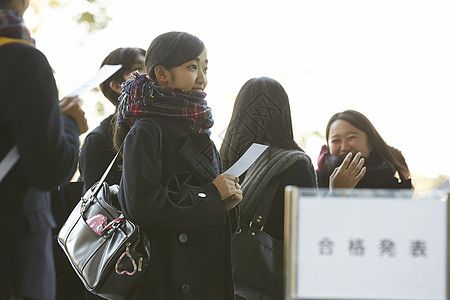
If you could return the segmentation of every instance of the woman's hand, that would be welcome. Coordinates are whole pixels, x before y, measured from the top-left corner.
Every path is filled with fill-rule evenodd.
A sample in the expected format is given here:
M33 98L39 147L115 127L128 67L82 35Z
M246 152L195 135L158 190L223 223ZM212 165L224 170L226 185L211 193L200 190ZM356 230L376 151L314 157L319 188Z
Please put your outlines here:
M364 158L361 158L361 154L359 151L352 160L353 153L349 152L340 166L336 168L330 176L329 187L331 192L335 188L340 188L353 189L358 183L362 179L366 172L366 167L364 167Z
M77 96L74 97L66 97L62 99L59 103L59 106L62 114L70 116L75 119L78 125L80 133L80 135L88 131L88 123L86 118L85 117L85 113L81 108L81 99Z
M237 205L242 199L242 191L240 185L238 184L239 180L238 178L231 175L225 175L221 174L214 179L212 183L215 185L218 190L222 200L223 200L227 211L229 211Z

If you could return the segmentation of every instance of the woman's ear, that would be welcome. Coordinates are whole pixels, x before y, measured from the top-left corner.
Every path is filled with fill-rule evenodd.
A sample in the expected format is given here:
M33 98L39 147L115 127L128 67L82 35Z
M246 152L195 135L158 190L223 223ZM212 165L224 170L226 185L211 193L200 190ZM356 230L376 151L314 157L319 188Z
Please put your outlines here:
M110 81L109 85L112 90L118 94L121 94L122 92L122 88L121 83L115 80L111 80L113 81Z
M168 83L170 78L170 74L168 70L163 66L161 65L159 65L154 68L154 72L156 77L156 81L160 86L164 86Z

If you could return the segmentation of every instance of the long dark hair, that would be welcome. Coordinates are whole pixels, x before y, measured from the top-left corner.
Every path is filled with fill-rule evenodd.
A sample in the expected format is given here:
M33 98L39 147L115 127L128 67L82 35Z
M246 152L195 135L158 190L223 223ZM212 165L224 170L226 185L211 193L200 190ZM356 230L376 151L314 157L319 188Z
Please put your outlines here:
M155 38L151 43L147 51L145 59L145 65L147 74L154 80L156 81L156 77L154 72L154 68L159 65L165 67L168 71L198 57L202 53L205 48L204 43L197 37L191 34L184 32L177 32L173 31L162 34ZM131 127L123 123L120 127L116 124L114 132L114 147L118 150Z
M337 120L342 120L346 121L366 134L368 139L368 142L373 148L372 152L379 157L393 166L398 173L401 180L410 179L410 172L402 153L397 149L387 144L380 135L367 117L358 111L350 110L336 113L330 119L326 128L326 136L327 144L328 146L329 131L332 124Z
M106 56L102 63L100 67L107 65L116 65L121 64L122 66L119 70L101 84L100 85L100 89L105 97L115 106L119 105L118 97L121 95L111 89L110 84L111 81L123 82L125 80L125 76L135 70L131 70L133 66L137 61L138 54L139 55L145 56L145 50L138 48L119 48L114 50Z
M293 135L291 115L288 95L281 84L276 80L266 77L261 77L248 80L242 87L239 92L235 101L232 116L220 149L224 169L228 169L249 147L253 143L259 143L290 150L294 149L303 151L293 139Z

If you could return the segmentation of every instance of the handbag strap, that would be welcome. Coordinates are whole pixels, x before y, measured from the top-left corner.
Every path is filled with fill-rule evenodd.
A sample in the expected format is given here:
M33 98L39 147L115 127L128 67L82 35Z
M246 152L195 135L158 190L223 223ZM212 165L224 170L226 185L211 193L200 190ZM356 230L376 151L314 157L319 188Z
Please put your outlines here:
M282 174L279 174L273 178L273 179L264 191L259 201L252 219L250 222L249 227L252 227L262 231L266 222L267 217L269 214L272 204L274 200L277 189L281 181Z
M98 184L94 190L91 195L95 198L102 187L105 180L117 159L119 155L123 148L124 142L122 142L121 146L106 170L105 171ZM159 168L160 173L161 175L162 165L161 159L162 147L162 131L160 125L154 120L150 118L143 118L139 120L147 120L154 123L158 129L160 138L159 139L159 160L158 158Z
M19 159L20 157L17 146L13 146L0 163L0 183L3 179L8 173L16 163Z
M97 185L92 194L95 197L103 185L104 182L106 178L113 166L117 159L117 158L122 150L124 141L122 143L118 151L111 162L107 168L99 181L98 185Z

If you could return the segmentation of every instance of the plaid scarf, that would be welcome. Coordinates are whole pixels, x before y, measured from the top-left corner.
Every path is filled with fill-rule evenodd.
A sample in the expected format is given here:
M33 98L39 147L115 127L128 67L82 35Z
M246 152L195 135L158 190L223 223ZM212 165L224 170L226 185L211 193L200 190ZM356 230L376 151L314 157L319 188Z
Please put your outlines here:
M13 10L8 9L0 8L0 37L5 37L13 39L17 39L26 41L34 46L35 45L35 41L31 36L29 31L26 27L22 18L19 13Z
M205 100L206 94L202 92L200 93L190 91L185 89L157 86L147 74L141 74L134 72L131 79L122 84L122 95L118 98L121 103L119 107L117 124L127 123L128 125L132 126L137 118L144 115L158 115L184 119L188 121L189 129L195 134L210 134L210 129L213 125L212 113Z

